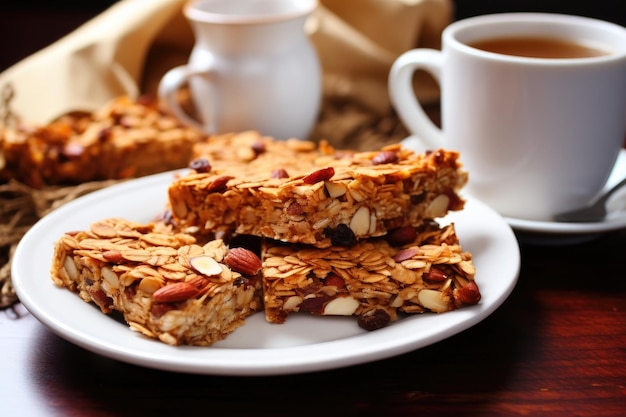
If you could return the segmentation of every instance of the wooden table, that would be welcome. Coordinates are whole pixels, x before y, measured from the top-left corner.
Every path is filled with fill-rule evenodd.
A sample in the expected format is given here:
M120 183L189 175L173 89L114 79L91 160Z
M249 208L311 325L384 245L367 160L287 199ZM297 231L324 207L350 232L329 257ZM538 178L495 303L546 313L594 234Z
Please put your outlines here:
M0 312L0 416L52 417L57 416L178 416L219 413L236 416L430 416L584 416L601 417L626 416L626 230L606 234L586 243L559 247L522 244L522 269L517 287L500 308L479 324L453 337L419 350L378 362L318 373L271 377L231 377L179 374L138 367L102 357L71 344L45 328L20 305ZM3 66L31 53L88 17L58 12L52 18L43 20L56 30L30 31L31 38L23 38L20 51L5 47L4 52L16 52ZM41 19L49 13L5 13L2 20L12 33L26 27L19 22Z
M606 234L586 243L558 247L521 244L522 268L518 284L512 294L497 311L477 325L453 337L419 350L386 360L342 369L297 375L269 377L229 377L179 374L138 367L99 356L69 343L49 331L21 307L0 312L0 416L95 416L182 415L219 410L233 415L304 416L348 415L397 416L584 416L602 417L626 415L626 282L624 270L626 250L626 230Z

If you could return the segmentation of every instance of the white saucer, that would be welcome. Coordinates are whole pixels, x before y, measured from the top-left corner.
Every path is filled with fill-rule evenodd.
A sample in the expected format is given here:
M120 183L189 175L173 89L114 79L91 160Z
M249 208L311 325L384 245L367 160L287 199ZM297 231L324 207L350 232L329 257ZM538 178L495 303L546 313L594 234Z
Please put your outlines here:
M579 237L583 239L590 236L626 228L626 190L616 192L607 205L609 213L606 219L599 222L577 223L573 223L531 220L507 217L504 218L516 232L520 232L547 235L559 235L565 238ZM605 191L616 184L626 176L626 150L621 150L615 166L605 186Z
M546 221L532 220L508 217L504 216L505 221L511 226L519 237L523 237L524 241L535 243L576 243L588 240L601 234L626 228L626 189L615 193L608 204L609 214L604 221L584 223L573 223ZM613 170L605 186L605 191L626 177L626 150L621 150ZM414 136L410 136L402 141L402 145L417 152L425 151L424 145L420 138Z

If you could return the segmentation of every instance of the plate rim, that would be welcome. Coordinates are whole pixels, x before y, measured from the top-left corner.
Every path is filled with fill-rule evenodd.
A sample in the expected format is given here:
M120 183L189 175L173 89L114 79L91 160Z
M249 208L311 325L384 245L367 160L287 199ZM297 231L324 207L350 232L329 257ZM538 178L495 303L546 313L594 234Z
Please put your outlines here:
M512 230L502 217L486 205L474 199L468 199L466 209L446 216L447 221L462 220L471 209L485 213L497 221L493 226L498 231L500 239L506 239L509 267L508 280L490 304L483 303L438 315L407 317L400 322L386 328L329 341L281 348L226 348L181 346L173 347L160 342L139 337L133 338L134 333L127 328L131 342L122 343L88 334L72 328L71 324L61 322L48 304L41 305L36 292L31 293L35 278L28 278L23 270L31 243L38 241L52 225L60 227L56 222L74 211L88 207L96 201L154 187L166 187L173 177L184 171L176 170L127 181L88 194L65 204L49 213L28 230L16 248L12 265L12 275L16 292L21 302L35 318L60 337L89 351L120 361L150 368L187 373L242 376L263 375L282 375L341 368L387 358L419 349L452 336L475 325L493 313L509 296L517 283L521 265L521 257L518 243ZM426 336L416 340L401 331L406 327L410 327L416 319L425 322L453 322L443 330L426 332ZM91 306L66 289L56 287L48 277L49 290L63 292L62 298L69 294L77 302L71 306ZM193 352L201 349L210 351L211 360L198 363ZM154 343L149 353L133 347L138 339L142 341L138 344ZM98 311L98 325L113 320ZM393 336L393 343L381 339L380 335ZM237 361L219 362L237 354ZM271 361L257 360L259 355ZM330 349L339 353L328 354ZM180 355L180 351L192 354ZM32 266L41 270L43 266ZM446 317L438 321L437 317Z

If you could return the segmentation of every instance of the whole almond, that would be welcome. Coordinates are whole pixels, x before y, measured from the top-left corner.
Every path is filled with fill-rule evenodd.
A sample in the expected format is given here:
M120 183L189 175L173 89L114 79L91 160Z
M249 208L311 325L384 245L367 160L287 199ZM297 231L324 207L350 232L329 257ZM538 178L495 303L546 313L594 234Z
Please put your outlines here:
M443 282L444 281L448 279L448 275L442 270L434 266L432 266L429 271L424 273L423 275L423 279L428 282L433 283Z
M387 235L386 239L390 245L395 246L401 246L415 241L417 236L417 232L416 228L409 226L405 226L390 231Z
M153 301L158 302L169 303L185 301L195 297L199 294L199 289L195 286L187 282L176 282L160 288L153 293Z
M102 255L107 261L115 263L119 263L123 261L124 259L120 251L116 250L107 250L102 253Z
M313 184L317 183L321 181L325 181L329 180L334 176L335 172L333 167L327 167L315 171L307 175L301 180L306 184Z
M259 258L255 253L247 249L240 247L232 248L226 256L225 255L224 261L231 269L244 275L252 276L258 274L262 266L261 260Z
M455 298L460 302L467 305L473 305L478 303L481 299L481 295L479 289L477 285L474 281L470 281L467 285L455 291Z
M213 179L213 181L208 184L205 191L210 193L213 192L221 192L225 191L227 182L234 177L226 175L222 175Z

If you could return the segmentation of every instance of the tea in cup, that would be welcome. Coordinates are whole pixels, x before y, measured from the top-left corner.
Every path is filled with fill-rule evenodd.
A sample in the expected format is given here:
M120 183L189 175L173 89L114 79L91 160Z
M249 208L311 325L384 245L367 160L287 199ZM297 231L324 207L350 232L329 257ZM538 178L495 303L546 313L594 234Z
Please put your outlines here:
M489 205L506 217L550 222L555 214L586 205L602 190L613 168L626 135L626 28L608 22L584 17L545 13L504 13L469 18L452 23L442 32L442 50L418 49L405 52L395 62L389 75L389 89L392 102L399 116L413 136L407 143L424 148L442 147L458 150L469 175L467 193ZM430 120L417 100L411 84L413 75L418 70L427 71L438 81L441 91L441 129Z
M186 5L183 12L193 27L196 41L187 64L169 70L159 83L159 96L169 109L182 121L210 134L255 130L278 139L297 138L306 139L312 130L320 108L322 91L321 68L318 56L304 29L305 21L317 6L317 0L198 0ZM197 112L197 118L185 112L178 100L178 93L185 85L189 86L192 102Z

